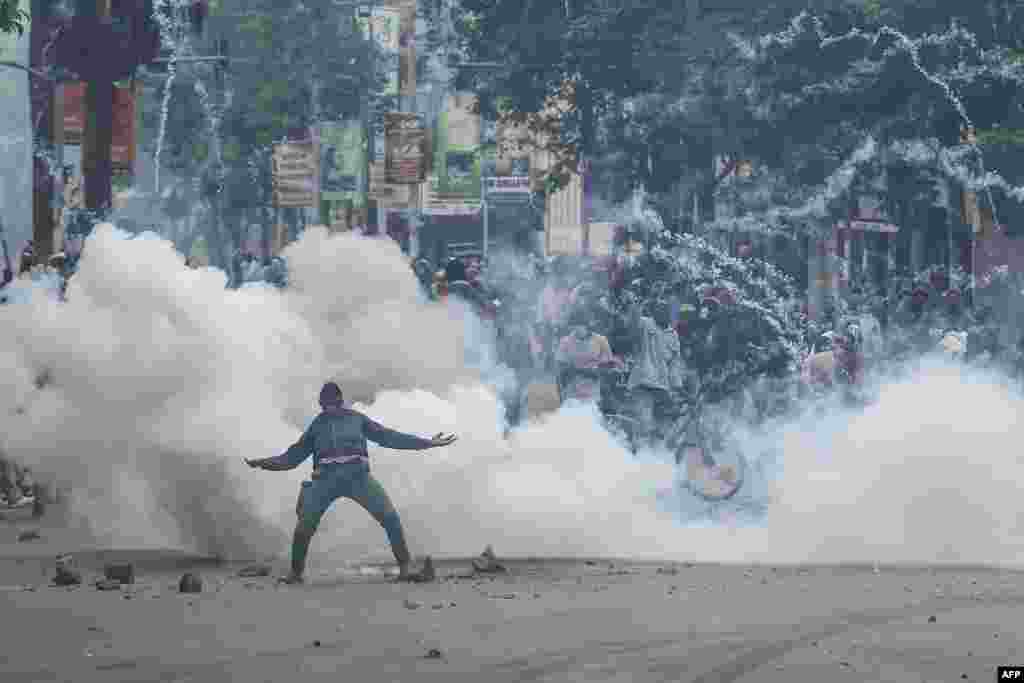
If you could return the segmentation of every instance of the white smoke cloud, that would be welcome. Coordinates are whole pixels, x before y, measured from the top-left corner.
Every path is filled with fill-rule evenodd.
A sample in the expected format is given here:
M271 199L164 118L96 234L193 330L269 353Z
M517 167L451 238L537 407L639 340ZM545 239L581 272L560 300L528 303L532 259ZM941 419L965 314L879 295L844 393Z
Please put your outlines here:
M685 523L664 491L673 485L673 468L653 457L636 459L609 438L586 408L569 408L503 437L497 396L463 362L464 337L475 334L455 308L420 302L412 273L392 243L312 230L287 251L294 289L224 290L225 275L215 270L188 270L168 243L152 236L132 238L102 225L91 238L65 305L38 296L30 302L0 307L0 447L9 454L73 484L75 511L105 545L177 547L232 555L285 553L300 481L309 469L273 474L246 468L241 458L275 455L293 442L316 409L316 394L322 380L336 378L370 416L396 429L425 435L450 430L461 436L453 447L423 452L372 450L374 470L400 510L414 554L474 555L488 542L507 555L602 555L723 561L803 562L860 561L1016 563L1024 548L1014 496L1024 465L1015 452L1019 399L993 380L938 365L883 387L878 403L861 413L800 419L750 441L750 452L782 451L781 469L756 484L771 502L766 520L751 527ZM371 556L389 557L383 531L353 503L339 502L326 516L310 557L313 568ZM45 368L53 383L39 391L32 383ZM685 508L699 519L704 511L690 499Z

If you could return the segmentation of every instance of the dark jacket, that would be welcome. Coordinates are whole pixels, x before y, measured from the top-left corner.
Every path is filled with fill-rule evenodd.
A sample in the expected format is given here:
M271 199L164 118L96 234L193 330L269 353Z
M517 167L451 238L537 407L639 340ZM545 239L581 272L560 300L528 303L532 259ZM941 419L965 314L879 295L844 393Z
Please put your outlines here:
M386 448L401 450L423 450L431 447L431 440L388 429L359 412L346 408L328 408L316 417L299 440L283 454L266 460L267 469L284 470L293 469L304 462L311 454L314 459L314 470L318 471L323 467L356 467L369 470L369 459L367 445L368 440Z

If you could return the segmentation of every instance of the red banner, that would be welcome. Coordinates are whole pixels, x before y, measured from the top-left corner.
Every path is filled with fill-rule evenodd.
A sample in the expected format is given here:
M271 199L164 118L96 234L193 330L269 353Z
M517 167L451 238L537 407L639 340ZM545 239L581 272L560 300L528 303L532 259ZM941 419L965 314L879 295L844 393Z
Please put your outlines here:
M84 134L85 120L85 111L84 107L85 83L65 83L63 87L63 122L64 144L71 145L81 145Z
M135 143L136 121L135 95L130 86L125 87L115 87L114 91L113 114L113 126L111 152L111 161L115 172L131 174L133 169L135 158Z
M113 168L116 173L131 173L134 166L136 121L135 98L130 86L114 88L111 157ZM63 88L63 117L64 145L82 145L86 120L85 103L86 83L66 83Z

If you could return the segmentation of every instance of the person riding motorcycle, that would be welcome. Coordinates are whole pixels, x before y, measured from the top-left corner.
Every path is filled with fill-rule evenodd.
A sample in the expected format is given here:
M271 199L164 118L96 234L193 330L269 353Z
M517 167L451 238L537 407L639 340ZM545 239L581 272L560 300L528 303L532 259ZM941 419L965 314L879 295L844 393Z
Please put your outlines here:
M639 423L639 441L652 441L655 430L655 414L657 406L683 387L682 357L679 338L672 325L670 304L662 299L651 303L647 315L643 315L639 304L633 303L629 315L631 329L635 330L636 342L634 348L636 361L630 374L627 385L632 397L635 415Z
M560 340L556 354L556 360L562 397L563 402L570 399L600 401L602 397L600 369L618 366L619 362L613 355L607 338L595 331L592 321L582 311L576 311L569 319L570 333Z

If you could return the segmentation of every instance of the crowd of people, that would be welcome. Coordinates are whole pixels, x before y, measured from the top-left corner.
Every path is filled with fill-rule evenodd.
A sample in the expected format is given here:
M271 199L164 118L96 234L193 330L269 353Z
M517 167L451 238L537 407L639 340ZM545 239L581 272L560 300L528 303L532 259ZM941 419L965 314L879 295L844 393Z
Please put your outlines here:
M656 407L672 394L683 390L687 373L678 337L679 312L667 299L644 303L622 290L623 268L611 260L531 257L513 267L499 267L486 273L479 255L451 259L437 272L417 262L413 265L431 299L443 301L454 295L469 303L479 316L491 324L498 353L498 361L515 372L517 388L506 400L507 419L514 425L526 415L529 384L550 379L558 393L558 403L570 400L595 401L607 409L614 398L611 386L623 387L630 398L630 408L647 430L653 431Z

